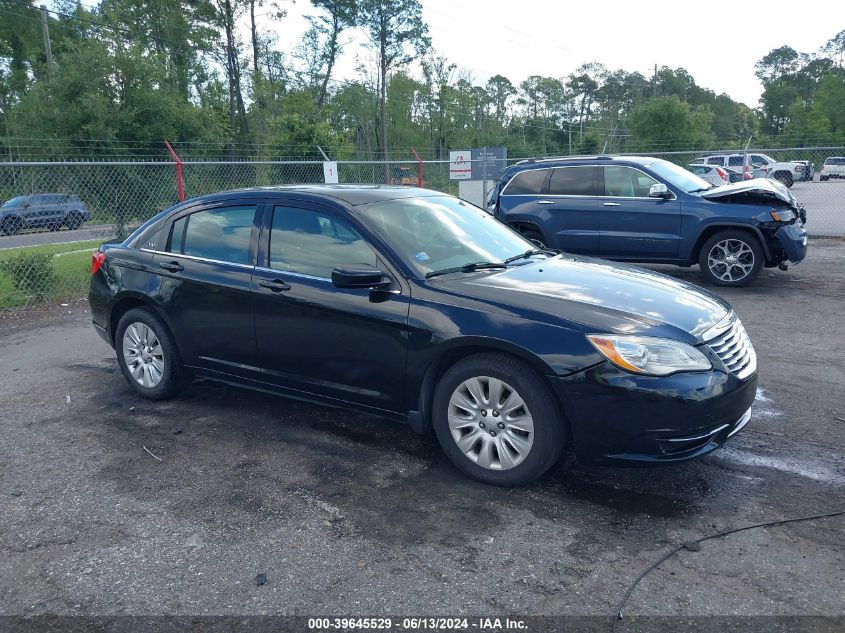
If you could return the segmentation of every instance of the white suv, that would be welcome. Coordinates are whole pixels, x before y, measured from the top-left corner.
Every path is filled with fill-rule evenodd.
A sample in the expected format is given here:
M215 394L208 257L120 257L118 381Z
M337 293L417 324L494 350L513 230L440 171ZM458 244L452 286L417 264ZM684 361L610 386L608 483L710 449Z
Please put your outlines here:
M819 181L826 181L832 178L845 178L845 157L829 157L825 160L820 172Z
M753 171L753 177L770 177L778 180L790 188L795 181L813 180L814 169L813 165L807 161L797 161L779 162L767 155L759 153L749 153L745 156L741 153L708 156L703 158L705 164L713 164L742 171ZM750 164L750 168L744 166L746 160Z

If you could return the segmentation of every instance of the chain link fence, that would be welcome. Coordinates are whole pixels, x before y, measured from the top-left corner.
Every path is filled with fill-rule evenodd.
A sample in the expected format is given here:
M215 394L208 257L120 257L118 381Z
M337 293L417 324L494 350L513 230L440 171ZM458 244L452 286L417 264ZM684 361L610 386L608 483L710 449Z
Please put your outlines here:
M78 298L86 295L91 254L105 240L127 236L134 228L178 200L176 163L144 161L101 162L82 161L78 162L0 162L0 199L5 203L0 211L0 309L43 302ZM788 161L807 161L806 169L791 171L791 189L808 210L808 230L812 236L845 236L845 161L822 168L831 157L845 157L845 147L747 150L750 157L761 155L781 166ZM185 193L188 198L223 190L257 186L325 182L323 161L257 161L253 162L189 161L181 163ZM473 190L450 178L448 161L337 161L338 179L341 183L382 183L416 186L421 174L422 186L455 195ZM737 154L738 150L723 151L650 153L686 167L718 154ZM477 191L471 201L477 203L481 200ZM773 170L767 177L778 177Z

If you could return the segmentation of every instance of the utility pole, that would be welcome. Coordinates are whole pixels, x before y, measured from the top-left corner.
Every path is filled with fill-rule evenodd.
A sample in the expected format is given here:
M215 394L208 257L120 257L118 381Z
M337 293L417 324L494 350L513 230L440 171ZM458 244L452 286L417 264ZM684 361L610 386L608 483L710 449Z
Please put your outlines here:
M49 32L48 11L45 5L41 4L40 9L42 26L44 41L44 46L48 64L48 68L52 71L53 67L53 59Z

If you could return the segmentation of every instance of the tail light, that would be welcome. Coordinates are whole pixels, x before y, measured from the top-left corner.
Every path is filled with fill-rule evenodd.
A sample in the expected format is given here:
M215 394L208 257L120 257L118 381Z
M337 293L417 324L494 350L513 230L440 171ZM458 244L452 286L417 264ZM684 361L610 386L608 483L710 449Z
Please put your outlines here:
M100 269L104 263L106 259L106 254L100 251L96 251L92 256L91 267L91 275L96 274Z
M725 180L729 180L727 173L722 169L718 167L716 169L717 173L721 179Z
M743 170L743 178L746 179L752 179L753 175L752 170L750 166L746 165Z

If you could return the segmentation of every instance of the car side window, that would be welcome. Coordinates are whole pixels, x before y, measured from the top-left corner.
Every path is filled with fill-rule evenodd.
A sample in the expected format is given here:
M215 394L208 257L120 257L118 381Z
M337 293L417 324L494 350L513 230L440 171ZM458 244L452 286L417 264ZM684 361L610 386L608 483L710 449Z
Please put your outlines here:
M615 197L640 197L647 198L652 185L657 184L657 181L639 170L626 166L618 165L604 166L604 195Z
M543 193L544 184L549 172L549 169L534 169L520 172L513 176L504 189L503 195L526 195L539 194Z
M709 165L713 165L724 166L724 162L723 157L708 157L705 162Z
M277 205L274 209L269 244L269 267L276 270L285 271L329 279L335 266L349 264L365 264L376 265L377 256L375 252L346 221L318 211Z
M554 169L550 178L548 194L553 195L591 196L596 195L595 187L596 167L590 166L574 166Z
M728 157L728 166L744 166L744 157L740 155L737 155Z
M168 252L179 253L195 257L239 264L248 264L250 257L250 241L256 209L254 205L204 210L187 215L173 222Z

